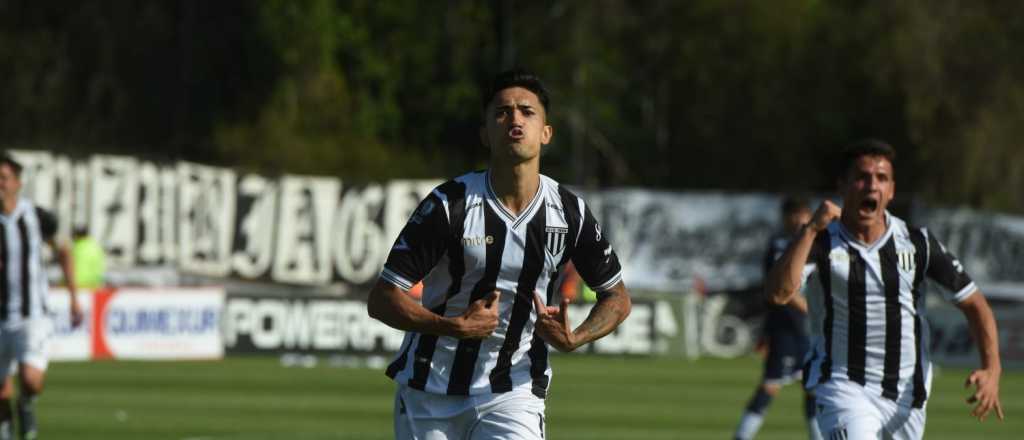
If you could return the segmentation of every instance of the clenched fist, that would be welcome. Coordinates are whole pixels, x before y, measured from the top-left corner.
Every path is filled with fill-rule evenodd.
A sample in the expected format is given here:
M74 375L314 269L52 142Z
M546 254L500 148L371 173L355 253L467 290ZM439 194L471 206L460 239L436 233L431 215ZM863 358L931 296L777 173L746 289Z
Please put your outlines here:
M498 323L498 315L500 299L500 292L495 291L486 297L473 302L462 316L457 319L456 337L463 339L484 339L490 336L497 327Z
M808 224L809 228L816 232L820 232L827 229L828 225L841 216L842 211L840 207L830 200L825 199L814 213L811 220Z

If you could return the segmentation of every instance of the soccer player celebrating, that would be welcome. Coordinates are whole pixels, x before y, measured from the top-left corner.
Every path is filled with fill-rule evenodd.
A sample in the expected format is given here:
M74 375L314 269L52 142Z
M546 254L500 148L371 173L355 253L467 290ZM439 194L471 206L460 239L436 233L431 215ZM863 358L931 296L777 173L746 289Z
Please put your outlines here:
M922 439L925 422L925 403L929 393L932 374L927 345L923 282L926 276L949 291L944 295L964 313L980 353L981 367L970 374L966 383L977 388L967 402L976 404L971 413L981 421L993 410L1000 419L1004 418L998 394L1001 371L995 320L989 305L956 258L925 228L911 227L886 211L895 189L893 148L882 141L869 140L856 143L845 149L838 186L843 208L827 200L821 204L808 224L803 227L770 273L765 292L776 304L786 304L800 291L805 265L809 263L820 282L821 295L808 295L811 325L812 345L805 368L805 387L816 395L819 412L816 417L823 436L830 439Z
M802 295L796 295L787 305L771 305L764 322L763 333L768 350L764 365L762 380L746 407L734 436L738 440L748 440L754 437L764 421L764 412L783 386L800 379L803 359L809 345L806 327L807 304ZM812 216L807 200L788 196L783 202L781 212L784 229L770 238L764 260L765 275L786 249L791 239ZM815 406L813 395L805 391L804 409L808 424L810 440L821 440L821 435L814 420Z
M369 315L406 332L402 348L386 372L397 384L394 413L395 438L403 439L544 439L544 400L553 374L548 361L548 344L561 351L572 351L613 331L628 316L632 302L621 278L620 262L584 201L553 180L539 173L541 150L552 138L553 130L546 119L550 107L548 93L536 75L518 70L499 74L483 98L483 122L479 136L491 153L488 170L466 174L440 185L422 201L394 244L380 277L367 299ZM584 280L600 294L588 317L575 329L570 327L567 298L552 307L558 272L571 259ZM422 303L413 300L405 292L421 279L423 283Z
M21 439L36 439L37 429L34 413L34 401L42 390L48 362L48 348L53 326L45 307L48 281L42 259L42 243L49 244L55 252L70 294L72 326L79 326L83 317L77 300L72 259L67 244L57 245L55 239L57 220L51 213L35 206L27 199L20 197L22 166L7 154L0 156L0 201L2 208L0 215L0 371L5 380L0 393L0 440L12 438L12 414L10 402L14 394L13 367L17 367L20 390L16 403Z

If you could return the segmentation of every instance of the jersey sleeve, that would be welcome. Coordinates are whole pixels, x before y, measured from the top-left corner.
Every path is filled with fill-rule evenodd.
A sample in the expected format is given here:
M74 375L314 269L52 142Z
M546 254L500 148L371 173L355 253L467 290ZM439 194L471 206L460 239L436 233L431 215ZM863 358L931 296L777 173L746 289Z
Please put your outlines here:
M381 274L381 278L404 290L409 290L429 273L446 252L450 234L448 218L444 207L439 197L432 193L423 200L402 230L392 247Z
M620 262L607 239L602 233L600 226L589 209L583 206L584 215L572 259L577 271L589 287L598 292L606 291L621 281L622 273Z
M927 251L928 253L926 275L932 280L943 287L943 295L947 300L957 303L962 302L977 290L977 286L965 271L960 261L939 242L929 231L928 235Z
M56 215L45 209L40 207L36 207L36 213L39 223L41 233L44 240L48 241L54 238L58 229L58 221Z

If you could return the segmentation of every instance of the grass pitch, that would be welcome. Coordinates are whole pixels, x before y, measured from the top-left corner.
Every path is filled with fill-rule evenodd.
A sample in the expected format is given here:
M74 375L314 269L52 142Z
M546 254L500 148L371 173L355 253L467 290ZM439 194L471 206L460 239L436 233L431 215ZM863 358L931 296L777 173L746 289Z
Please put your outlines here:
M166 439L183 440L300 439L391 439L393 386L379 369L318 366L311 368L283 368L277 358L234 358L222 361L202 362L121 362L59 363L51 365L46 392L38 402L39 422L43 439ZM728 439L760 374L760 362L752 357L733 360L704 359L693 363L682 359L553 356L554 377L547 412L549 439ZM968 370L943 368L935 378L925 439L1018 439L1024 437L1024 374L1005 372L1000 393L1008 419L1004 422L990 420L980 424L969 417L962 384ZM806 439L799 389L787 386L769 409L759 439Z

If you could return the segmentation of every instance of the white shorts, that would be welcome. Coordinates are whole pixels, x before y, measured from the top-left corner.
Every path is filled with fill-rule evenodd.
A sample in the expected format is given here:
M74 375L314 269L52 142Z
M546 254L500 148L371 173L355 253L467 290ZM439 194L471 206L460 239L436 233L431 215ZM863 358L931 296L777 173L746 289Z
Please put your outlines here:
M48 368L49 350L53 332L53 324L51 319L47 317L30 318L19 325L0 328L0 377L5 377L15 373L17 364L24 364L44 372Z
M816 397L817 411L816 420L823 436L827 440L918 440L923 438L926 415L925 408L916 409L904 403L898 403L871 392L863 386L844 379L833 378L823 384L817 386L812 390Z
M399 384L396 394L394 408L394 420L395 438L401 440L481 440L485 439L540 440L545 438L544 400L534 396L528 387L504 393L475 396L453 396L427 393Z

